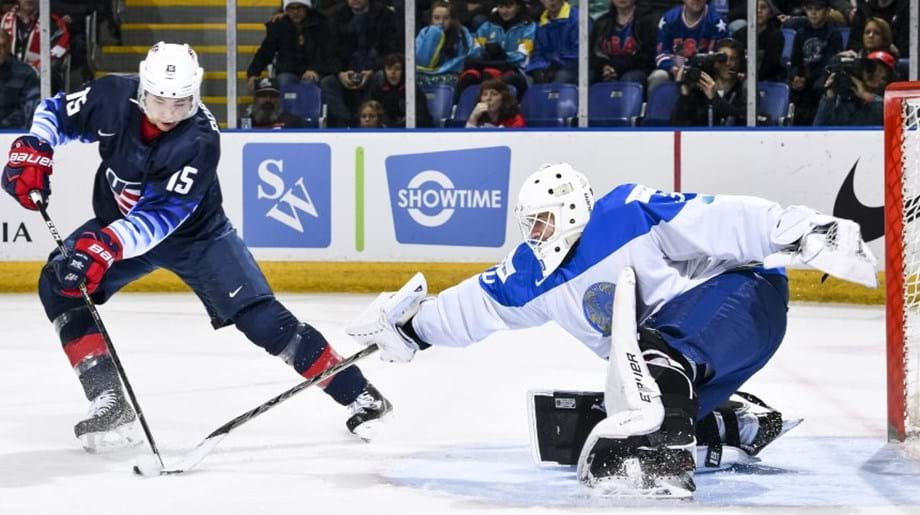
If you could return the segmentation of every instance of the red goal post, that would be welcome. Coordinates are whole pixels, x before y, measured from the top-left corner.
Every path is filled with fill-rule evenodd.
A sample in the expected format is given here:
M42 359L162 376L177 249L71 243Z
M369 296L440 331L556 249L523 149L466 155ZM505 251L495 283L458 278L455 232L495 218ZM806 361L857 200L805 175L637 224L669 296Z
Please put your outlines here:
M888 418L888 439L901 441L908 440L917 441L920 436L920 224L916 220L920 212L920 82L900 82L892 84L887 88L884 99L885 197L886 311Z

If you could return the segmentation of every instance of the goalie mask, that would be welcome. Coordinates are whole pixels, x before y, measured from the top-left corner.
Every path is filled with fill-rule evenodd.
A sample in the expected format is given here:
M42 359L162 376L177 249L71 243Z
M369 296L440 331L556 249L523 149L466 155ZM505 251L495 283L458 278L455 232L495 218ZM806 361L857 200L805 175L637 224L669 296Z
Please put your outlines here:
M137 98L140 108L150 119L169 123L182 121L196 115L200 101L200 87L203 75L203 70L198 63L197 55L189 45L158 42L150 48L145 59L139 63L139 84Z
M587 178L566 163L544 164L539 170L527 178L520 191L518 203L515 209L515 214L525 242L531 248L541 265L544 279L561 264L568 252L579 239L584 227L587 223L594 205L594 195Z

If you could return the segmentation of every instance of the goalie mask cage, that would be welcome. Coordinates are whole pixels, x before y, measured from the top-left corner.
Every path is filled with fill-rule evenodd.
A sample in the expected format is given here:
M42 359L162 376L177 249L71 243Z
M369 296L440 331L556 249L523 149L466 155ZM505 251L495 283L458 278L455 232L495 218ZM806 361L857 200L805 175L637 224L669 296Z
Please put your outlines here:
M920 438L920 222L916 219L920 213L920 82L903 82L890 85L885 94L884 105L885 189L885 219L887 362L888 420L888 440L910 441L916 444Z

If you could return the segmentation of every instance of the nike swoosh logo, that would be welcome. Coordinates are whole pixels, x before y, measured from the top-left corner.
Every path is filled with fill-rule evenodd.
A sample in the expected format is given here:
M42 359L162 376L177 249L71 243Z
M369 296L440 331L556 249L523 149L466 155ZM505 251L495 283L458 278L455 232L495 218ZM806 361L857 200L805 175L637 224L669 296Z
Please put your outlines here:
M232 298L234 298L241 290L243 286L242 285L233 291L229 293L229 297Z
M832 214L837 217L851 220L859 224L864 241L869 242L884 236L885 229L884 212L884 206L872 207L864 205L857 197L854 188L854 179L859 160L857 159L841 186L836 198ZM915 198L910 205L916 205L920 198Z
M104 132L100 129L96 131L100 137L111 137L115 135L117 133L108 133Z

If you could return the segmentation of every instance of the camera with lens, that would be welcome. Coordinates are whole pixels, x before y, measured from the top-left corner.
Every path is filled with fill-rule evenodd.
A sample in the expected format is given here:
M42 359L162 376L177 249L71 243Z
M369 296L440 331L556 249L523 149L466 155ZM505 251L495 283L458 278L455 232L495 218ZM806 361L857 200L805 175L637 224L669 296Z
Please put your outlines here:
M843 100L855 98L852 79L854 77L862 81L866 67L866 62L864 59L847 55L836 55L831 60L825 69L828 74L835 74L831 86L832 91Z
M728 56L721 52L715 52L713 53L698 53L690 57L685 64L681 84L694 85L700 80L702 71L709 75L714 77L716 74L715 65L718 63L726 63Z

